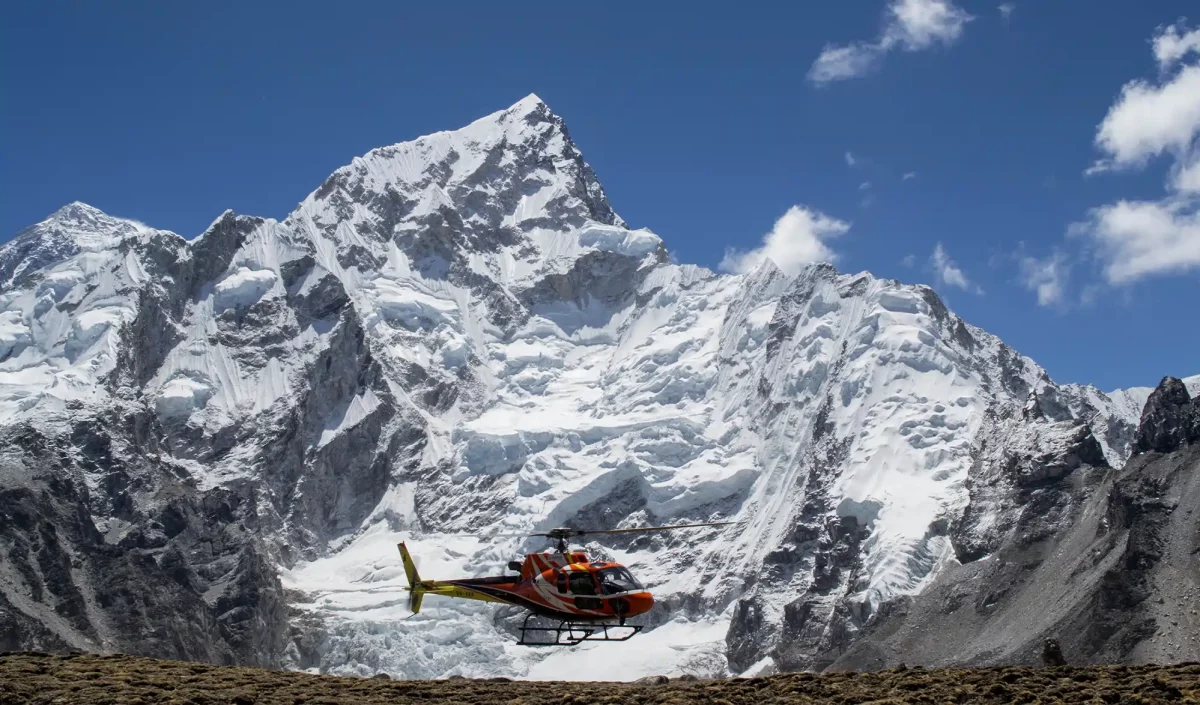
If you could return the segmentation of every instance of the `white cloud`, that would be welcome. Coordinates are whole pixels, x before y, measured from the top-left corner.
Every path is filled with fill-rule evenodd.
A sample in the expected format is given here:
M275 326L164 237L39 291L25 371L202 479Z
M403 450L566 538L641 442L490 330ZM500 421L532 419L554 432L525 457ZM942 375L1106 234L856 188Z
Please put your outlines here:
M1062 304L1070 269L1066 256L1061 252L1057 251L1049 257L1042 259L1026 255L1022 249L1017 255L1022 283L1030 290L1036 292L1038 304L1042 306L1056 306Z
M1181 273L1200 268L1200 199L1168 198L1161 201L1121 201L1091 210L1089 221L1073 227L1073 232L1086 234L1098 245L1106 279L1113 284L1126 284L1150 275Z
M1192 52L1200 53L1200 29L1188 30L1182 21L1168 27L1157 35L1153 41L1153 52L1161 70L1166 70Z
M1159 200L1121 200L1091 210L1086 221L1072 226L1068 233L1091 239L1103 267L1104 277L1111 284L1124 285L1149 276L1185 273L1200 268L1200 80L1200 48L1200 30L1188 30L1181 22L1159 30L1153 39L1153 52L1161 73L1157 81L1135 80L1126 84L1098 127L1095 142L1104 157L1086 173L1143 167L1152 157L1167 154L1173 159L1163 197Z
M853 154L849 151L846 151L844 156L846 164L852 167L856 165L857 161Z
M1179 152L1188 148L1200 129L1200 64L1185 67L1160 86L1141 80L1134 80L1124 86L1119 97L1097 129L1096 145L1107 155L1098 166L1110 165L1116 168L1140 167L1151 157L1170 151Z
M748 251L728 250L719 266L724 272L745 273L753 270L766 259L770 259L786 273L795 274L806 265L817 262L836 262L837 254L828 247L827 241L845 234L850 229L850 224L803 206L793 206L776 221L772 230L764 236L761 247Z
M1177 163L1170 184L1172 188L1182 193L1200 195L1200 152L1194 152L1187 161L1181 161Z
M897 44L907 51L923 50L936 43L951 44L960 37L966 23L974 18L949 0L893 0L887 11L889 16L882 40L885 49Z
M970 282L965 273L949 256L942 243L938 242L929 260L940 283L976 293L983 294L982 290Z
M873 42L859 41L843 45L827 44L809 70L808 79L814 83L823 84L862 76L876 69L888 52L898 49L906 51L921 51L938 44L950 45L960 37L965 25L974 18L949 0L891 0L885 12L884 25L878 38Z
M917 177L917 172L905 172L902 177L902 181L908 181Z
M859 186L859 191L865 191L871 188L871 181L863 181Z
M915 266L917 261L916 255L912 254L907 254L901 261L902 266L907 268L911 268Z
M1006 3L999 4L998 9L1003 19L1006 23L1010 20L1011 16L1015 9L1015 5L1012 3Z
M812 83L821 84L858 77L873 71L880 64L884 51L879 45L859 42L843 46L827 45L815 61L807 76Z

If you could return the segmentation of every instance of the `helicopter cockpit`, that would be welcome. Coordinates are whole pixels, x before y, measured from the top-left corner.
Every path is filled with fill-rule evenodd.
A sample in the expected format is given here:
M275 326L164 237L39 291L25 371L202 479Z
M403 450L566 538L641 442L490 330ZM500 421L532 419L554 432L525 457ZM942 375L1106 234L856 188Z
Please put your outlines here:
M601 585L601 593L607 595L644 590L642 586L626 568L618 566L601 569L597 574Z

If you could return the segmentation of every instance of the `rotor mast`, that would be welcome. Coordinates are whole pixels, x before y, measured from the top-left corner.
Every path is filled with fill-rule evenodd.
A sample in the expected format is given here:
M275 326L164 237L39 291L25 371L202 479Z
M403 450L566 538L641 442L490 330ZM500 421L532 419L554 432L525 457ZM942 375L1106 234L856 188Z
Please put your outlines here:
M564 555L569 552L569 545L568 540L570 536L570 530L564 529L554 529L546 535L555 542L555 551Z

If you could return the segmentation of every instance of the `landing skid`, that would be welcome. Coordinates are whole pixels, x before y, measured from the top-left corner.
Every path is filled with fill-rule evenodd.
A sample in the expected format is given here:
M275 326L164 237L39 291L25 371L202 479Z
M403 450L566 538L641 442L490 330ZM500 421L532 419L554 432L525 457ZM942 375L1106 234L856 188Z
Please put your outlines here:
M521 635L517 645L532 646L574 646L586 641L605 642L619 642L628 640L643 629L643 625L615 624L592 622L580 622L560 621L557 627L527 626L532 614L527 616L520 628ZM530 636L545 635L547 640L530 641ZM616 631L614 635L610 630ZM548 640L551 636L553 641Z

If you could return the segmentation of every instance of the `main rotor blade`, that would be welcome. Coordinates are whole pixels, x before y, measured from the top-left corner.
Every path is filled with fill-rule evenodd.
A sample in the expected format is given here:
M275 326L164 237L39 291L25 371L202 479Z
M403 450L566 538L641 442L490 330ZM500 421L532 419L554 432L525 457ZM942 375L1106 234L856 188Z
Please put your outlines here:
M616 534L640 532L663 531L698 527L731 525L737 522L727 521L725 522L712 522L688 524L666 526L633 528L604 530L576 530L578 535L609 534Z
M481 534L442 534L446 537L463 538L474 538L484 540L499 538L516 538L545 537L553 539L563 539L580 536L602 534L618 534L642 532L664 531L702 527L731 525L737 523L732 521L710 522L664 526L601 530L590 530L563 528L554 529L547 532Z
M460 538L475 538L482 539L505 538L525 538L535 536L549 536L543 532L537 533L510 533L488 534L442 534L443 537Z

